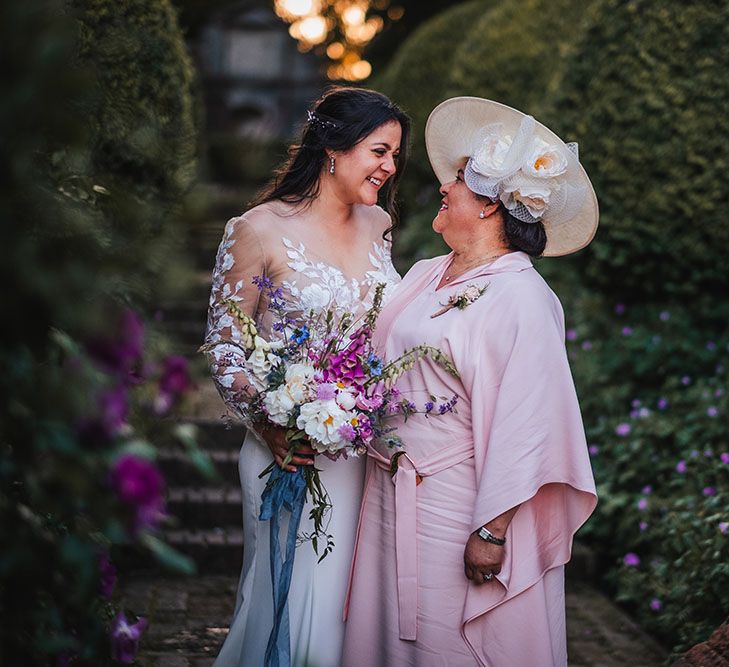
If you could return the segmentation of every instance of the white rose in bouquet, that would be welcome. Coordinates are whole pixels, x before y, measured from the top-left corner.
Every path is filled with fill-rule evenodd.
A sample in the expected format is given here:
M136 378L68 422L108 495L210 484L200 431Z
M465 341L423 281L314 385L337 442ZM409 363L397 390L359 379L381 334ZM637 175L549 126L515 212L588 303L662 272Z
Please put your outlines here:
M337 394L336 399L338 405L345 410L350 411L355 407L357 400L357 395L351 391L347 389L340 389Z
M303 404L314 396L315 392L315 388L313 379L316 372L315 368L309 364L295 363L288 367L285 377L285 383L289 394L296 404Z
M283 426L287 425L292 412L296 406L296 402L291 395L285 384L266 394L263 401L264 406L270 421L276 424Z
M349 444L339 433L339 428L354 418L354 414L344 410L333 400L316 400L301 406L301 410L297 420L297 427L305 431L311 440L311 446L319 452L328 451L332 453L336 452L343 447Z

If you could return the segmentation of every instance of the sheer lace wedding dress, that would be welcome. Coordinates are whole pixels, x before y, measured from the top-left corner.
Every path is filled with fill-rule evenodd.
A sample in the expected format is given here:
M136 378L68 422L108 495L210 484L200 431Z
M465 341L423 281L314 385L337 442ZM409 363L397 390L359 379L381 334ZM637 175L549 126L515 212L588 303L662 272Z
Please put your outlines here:
M255 319L261 336L268 338L274 321L265 299L252 282L254 275L265 276L282 288L297 312L334 308L339 315L347 311L359 314L370 306L376 284L386 282L385 299L400 279L391 262L389 243L382 241L382 233L389 225L389 217L380 208L358 206L358 214L365 223L353 236L351 247L344 257L322 235L322 230L293 216L282 215L282 204L268 202L228 222L217 254L209 310L206 343L237 338L236 324L221 301L231 299ZM298 546L288 601L292 667L339 667L344 627L342 613L363 486L364 458L334 461L319 455L315 461L333 504L328 532L334 536L335 548L320 564L309 541ZM272 625L272 595L269 565L269 526L257 519L265 481L257 476L273 460L268 448L250 429L240 452L239 469L242 488L244 542L243 563L234 616L228 636L213 667L261 667ZM235 412L239 395L247 385L239 348L222 344L211 355L212 374L227 406ZM299 532L311 532L310 521L305 507Z

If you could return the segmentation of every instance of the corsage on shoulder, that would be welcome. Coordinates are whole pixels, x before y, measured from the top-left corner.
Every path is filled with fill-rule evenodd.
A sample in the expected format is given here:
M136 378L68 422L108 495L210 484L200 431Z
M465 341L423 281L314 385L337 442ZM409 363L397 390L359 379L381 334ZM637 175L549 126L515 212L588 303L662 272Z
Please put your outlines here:
M431 315L431 319L444 314L454 308L462 310L480 298L488 288L489 282L482 287L472 284L468 285L464 291L459 294L455 294L451 295L446 304L441 304L443 307Z

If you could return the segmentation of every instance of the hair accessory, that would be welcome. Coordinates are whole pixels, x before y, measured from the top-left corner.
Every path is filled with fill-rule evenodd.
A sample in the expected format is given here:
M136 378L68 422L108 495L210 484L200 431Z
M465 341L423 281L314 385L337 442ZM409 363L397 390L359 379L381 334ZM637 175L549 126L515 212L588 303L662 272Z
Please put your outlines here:
M309 110L307 110L307 122L311 125L323 129L336 129L340 127L340 123L331 118L320 113Z
M464 181L471 191L501 204L515 218L526 223L542 222L548 239L543 256L557 256L569 254L585 247L593 238L598 225L599 215L595 192L585 171L579 161L576 145L565 143L559 136L527 114L494 101L473 97L457 97L444 101L433 110L426 125L426 147L433 170L441 184L451 181L459 169L464 169Z
M494 576L492 572L487 572L489 573L481 573L484 580L485 581L490 581L492 580Z
M330 164L329 173L334 176L335 170L335 160L334 156L330 156Z
M498 538L492 534L489 530L484 527L481 527L478 532L478 536L482 539L490 543L500 546L504 546L506 542L506 538Z

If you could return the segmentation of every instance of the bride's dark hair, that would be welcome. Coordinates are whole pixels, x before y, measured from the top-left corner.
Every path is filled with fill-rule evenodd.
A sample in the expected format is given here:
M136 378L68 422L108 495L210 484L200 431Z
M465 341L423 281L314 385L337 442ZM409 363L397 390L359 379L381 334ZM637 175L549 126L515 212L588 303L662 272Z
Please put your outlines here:
M308 203L319 195L320 187L320 176L328 159L325 149L344 152L352 148L380 126L392 120L400 123L402 134L396 173L387 180L382 190L384 197L384 207L393 220L393 225L385 233L389 233L394 227L397 220L395 197L404 166L407 160L410 125L410 117L384 95L375 91L353 87L337 86L328 89L316 102L304 127L300 143L290 146L288 158L265 187L255 197L249 206L255 206L275 199L296 204L304 202Z

